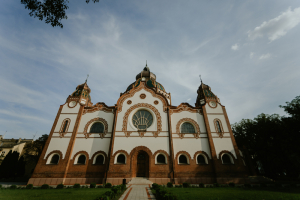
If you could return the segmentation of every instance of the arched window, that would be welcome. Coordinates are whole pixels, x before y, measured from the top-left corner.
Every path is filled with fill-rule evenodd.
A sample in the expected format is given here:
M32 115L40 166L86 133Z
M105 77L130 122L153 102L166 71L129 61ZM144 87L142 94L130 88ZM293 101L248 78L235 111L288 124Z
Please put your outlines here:
M77 164L85 164L86 160L86 156L84 155L80 155L78 159Z
M125 164L125 159L126 161L125 155L121 154L119 154L117 158L117 163L120 164Z
M97 122L93 124L90 130L90 133L104 133L104 126L101 122Z
M197 160L198 164L207 164L205 157L203 155L199 154L197 157Z
M99 154L96 158L95 164L104 164L104 156L100 154L100 156Z
M187 157L184 155L180 155L179 158L179 164L188 164Z
M185 122L181 125L181 133L195 133L195 128L194 127L191 123Z
M223 153L222 160L223 164L232 164L231 159L229 156L230 155L224 154Z
M65 133L67 128L68 122L70 121L66 120L64 125L63 130L62 132Z
M153 117L151 113L149 111L145 110L139 110L134 114L132 118L132 122L135 127L140 130L145 130L151 126L153 122Z
M53 155L51 159L50 164L58 164L59 159L59 155L55 154L56 155Z
M161 154L160 153L157 157L157 164L165 164L166 162L165 156Z
M217 130L220 134L222 132L221 129L220 123L217 119L216 123L217 127Z

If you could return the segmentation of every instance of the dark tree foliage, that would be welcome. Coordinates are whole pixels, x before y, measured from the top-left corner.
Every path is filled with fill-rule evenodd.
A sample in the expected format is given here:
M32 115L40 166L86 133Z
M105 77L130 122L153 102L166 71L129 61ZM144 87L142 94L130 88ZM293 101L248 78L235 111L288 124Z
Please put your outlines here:
M300 133L299 119L300 113L300 95L290 102L286 102L287 106L280 106L291 116L280 116L276 114L271 115L261 114L252 120L248 119L244 119L232 126L236 141L242 151L245 147L255 164L260 163L266 176L273 178L295 178L299 177L300 171L300 147L299 149L300 139L299 135ZM256 164L257 169L260 167Z
M15 151L14 152L10 151L3 160L3 161L0 166L0 178L13 178L17 176L17 171L16 173L19 157L19 153Z
M53 27L58 26L62 28L63 28L63 24L61 22L62 19L67 19L66 11L69 7L68 6L69 1L67 0L21 0L21 4L24 4L26 9L30 10L29 16L30 15L31 16L38 17L42 22L45 18L45 23L50 23ZM92 0L95 4L95 2L99 2L99 0ZM86 0L86 4L90 2L90 0Z
M33 162L37 163L40 156L47 140L49 135L45 134L33 142L31 143L26 144L26 145L23 150L23 154L25 161L29 162Z

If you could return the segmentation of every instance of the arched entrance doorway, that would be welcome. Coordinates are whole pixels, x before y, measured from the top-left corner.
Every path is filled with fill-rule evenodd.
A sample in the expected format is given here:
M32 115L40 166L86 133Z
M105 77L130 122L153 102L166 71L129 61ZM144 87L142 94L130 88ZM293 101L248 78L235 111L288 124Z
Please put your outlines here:
M137 164L136 173L136 177L148 177L149 165L149 161L148 154L146 152L142 151L140 151L137 156Z

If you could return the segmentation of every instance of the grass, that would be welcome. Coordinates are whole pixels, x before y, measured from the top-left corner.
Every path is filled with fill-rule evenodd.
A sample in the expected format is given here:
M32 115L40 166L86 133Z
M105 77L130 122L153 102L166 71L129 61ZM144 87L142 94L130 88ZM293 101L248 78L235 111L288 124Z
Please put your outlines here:
M193 200L300 200L300 189L276 188L265 189L251 188L235 188L227 187L225 188L167 188L167 190L171 192L177 196L179 200L188 200L186 199Z
M75 200L93 200L100 196L107 191L110 191L110 188L93 188L95 189L83 188L77 189L71 188L67 188L69 189L13 189L15 190L9 189L1 189L0 192L0 200L54 200L66 200L70 199Z

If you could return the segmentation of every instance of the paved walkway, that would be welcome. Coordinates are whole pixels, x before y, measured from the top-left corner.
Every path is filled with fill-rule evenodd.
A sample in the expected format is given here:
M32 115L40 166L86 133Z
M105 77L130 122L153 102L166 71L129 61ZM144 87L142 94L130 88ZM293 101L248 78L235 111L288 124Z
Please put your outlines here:
M126 191L124 193L120 198L119 200L155 200L155 198L150 189L152 182L146 179L147 178L143 178L137 177L139 178L135 178L130 181L127 186L128 186Z

